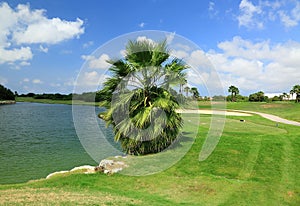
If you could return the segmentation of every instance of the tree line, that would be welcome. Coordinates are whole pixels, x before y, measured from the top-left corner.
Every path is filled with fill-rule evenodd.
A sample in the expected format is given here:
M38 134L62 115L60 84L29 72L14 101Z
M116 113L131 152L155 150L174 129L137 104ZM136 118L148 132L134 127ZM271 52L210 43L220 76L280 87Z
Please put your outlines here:
M18 97L30 97L36 99L41 99L60 100L79 100L87 102L99 102L101 101L101 97L99 93L97 92L85 92L81 94L77 94L69 93L71 94L66 94L54 93L56 94L50 93L46 93L40 94L30 93L18 95Z
M228 89L228 92L231 94L225 98L227 99L225 100L233 102L240 101L259 102L281 101L286 100L290 100L290 98L292 98L294 94L296 95L295 102L298 103L300 102L300 85L294 85L290 91L289 93L283 92L281 95L277 96L272 97L274 98L269 98L269 97L265 95L263 91L259 91L255 93L249 95L249 97L240 95L239 93L239 89L235 86L231 85Z
M9 89L0 84L0 100L15 100L15 94Z

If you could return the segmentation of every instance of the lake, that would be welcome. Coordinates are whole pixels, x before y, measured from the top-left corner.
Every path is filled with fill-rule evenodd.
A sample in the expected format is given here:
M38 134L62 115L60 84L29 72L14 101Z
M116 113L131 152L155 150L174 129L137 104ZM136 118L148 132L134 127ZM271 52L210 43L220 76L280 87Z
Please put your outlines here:
M87 151L83 147L77 135L74 125L72 113L72 105L52 104L26 103L18 103L10 105L0 105L0 184L4 184L25 182L29 180L44 178L49 174L56 171L69 170L77 166L86 165L98 165L100 159L91 158ZM113 140L113 134L111 128L105 128L104 122L97 118L97 124L105 134L106 141L110 142L115 148L120 147ZM85 115L85 110L95 109L95 114L101 113L101 108L95 107L79 105L75 107ZM87 128L86 130L89 136L98 137L100 132L94 129ZM106 152L105 154L101 153L100 157L115 155L120 155L115 152ZM82 117L84 121L86 118L86 125L90 125L89 118ZM81 140L85 134L81 130ZM97 142L94 146L97 148Z

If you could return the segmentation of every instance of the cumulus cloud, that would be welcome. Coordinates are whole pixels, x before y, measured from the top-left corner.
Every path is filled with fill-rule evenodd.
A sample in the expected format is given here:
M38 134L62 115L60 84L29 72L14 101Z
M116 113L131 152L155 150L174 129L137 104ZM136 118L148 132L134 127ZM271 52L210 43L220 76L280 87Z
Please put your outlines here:
M89 55L83 55L82 58L83 59L87 61L89 68L94 69L107 69L111 66L107 61L110 59L108 55L107 54L103 54L97 58L95 56Z
M100 86L102 82L104 82L107 77L110 77L107 75L100 72L102 71L84 71L86 72L82 72L78 77L76 81L73 80L67 83L70 84L68 85L75 86L75 93L79 93L89 91L94 91L99 90L99 86Z
M27 61L32 59L33 55L30 47L13 48L7 49L0 46L0 64L12 62L19 61Z
M266 23L272 21L280 21L284 27L288 28L298 26L300 19L300 3L298 0L284 1L286 0L268 1L259 1L256 5L250 0L242 0L239 5L239 14L237 17L238 23L239 21L239 26L243 26L249 28L264 28Z
M11 8L5 1L0 4L0 45L0 64L19 61L26 61L31 60L33 56L31 48L31 44L56 44L73 38L77 38L84 33L83 21L80 19L76 19L76 21L68 21L57 18L49 18L45 15L46 11L42 9L31 9L29 5L20 4L15 8ZM46 52L47 48L40 46L40 51ZM26 46L22 45L26 44Z
M146 42L144 41L151 43L149 44L154 44L154 45L157 43L150 38L145 37L147 36L140 36L138 37L137 37L136 41L139 42Z
M269 92L287 91L293 84L299 84L300 74L299 68L300 66L300 43L289 41L289 42L273 44L269 41L253 42L249 40L242 39L241 37L235 37L230 41L221 42L218 46L223 52L218 52L210 51L207 55L219 73L225 87L229 86L232 84L236 85L245 91L261 90L263 89Z

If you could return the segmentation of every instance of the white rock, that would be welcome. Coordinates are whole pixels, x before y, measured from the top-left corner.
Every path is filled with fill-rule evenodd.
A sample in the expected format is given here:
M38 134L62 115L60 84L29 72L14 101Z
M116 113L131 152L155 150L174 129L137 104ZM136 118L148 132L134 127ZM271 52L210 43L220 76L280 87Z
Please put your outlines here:
M55 172L50 174L46 177L46 179L50 179L49 178L58 174L68 173L70 171L57 171L59 172Z

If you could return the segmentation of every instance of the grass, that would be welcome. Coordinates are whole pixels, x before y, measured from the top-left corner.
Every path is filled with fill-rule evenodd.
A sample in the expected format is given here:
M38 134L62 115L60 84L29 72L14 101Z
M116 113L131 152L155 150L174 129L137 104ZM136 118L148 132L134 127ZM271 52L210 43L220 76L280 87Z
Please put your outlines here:
M66 104L70 105L74 104L83 105L98 105L98 103L92 102L87 102L79 100L73 100L75 101L69 100L61 100L43 99L36 99L32 97L17 97L16 100L18 102L28 102L37 103L54 104Z
M300 114L294 111L300 111L300 104L297 104L292 101L282 101L280 102L274 102L270 103L260 102L226 102L226 109L245 110L263 112L276 115L290 120L299 121L300 123ZM58 104L67 104L72 105L70 104L89 105L98 105L98 103L92 102L88 102L77 100L74 101L70 100L62 100L40 99L35 99L31 97L17 97L16 100L18 102L33 102L37 103ZM212 106L211 101L200 101L196 103L192 101L192 105L186 105L188 108L189 106L193 109L197 108L202 109L218 109L218 105ZM220 109L224 109L221 104Z
M227 102L227 109L247 110L252 111L262 112L275 115L288 119L300 122L300 116L298 112L300 111L300 103L296 103L293 101L282 101L278 102L273 102L269 103L259 102Z
M102 174L61 174L49 179L43 179L22 184L8 185L0 185L0 205L46 204L53 205L71 205L75 204L82 205L300 205L300 128L282 124L278 127L272 122L255 115L243 118L246 122L241 122L239 117L227 117L223 133L217 146L211 155L204 162L198 160L200 150L205 140L210 125L211 115L201 115L199 124L195 123L195 115L186 115L184 131L188 141L183 141L180 147L174 149L180 151L188 150L186 154L174 165L161 172L145 176L131 176L120 174L109 176ZM127 170L144 167L151 163L151 156L130 158L125 159L130 166ZM258 109L249 105L231 103L227 106L232 109ZM294 113L299 114L300 108L293 105ZM164 154L158 154L168 156L172 151L168 151ZM190 149L188 147L190 142L194 142ZM269 109L261 111L268 113ZM264 104L257 104L258 108Z

